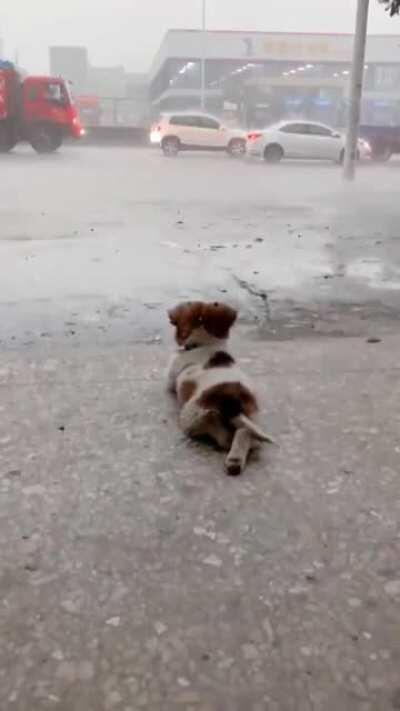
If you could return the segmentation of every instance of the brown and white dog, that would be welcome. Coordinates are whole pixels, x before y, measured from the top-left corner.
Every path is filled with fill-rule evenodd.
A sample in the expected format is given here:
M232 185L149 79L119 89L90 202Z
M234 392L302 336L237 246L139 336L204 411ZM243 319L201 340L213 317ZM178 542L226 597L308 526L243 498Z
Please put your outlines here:
M238 476L243 472L250 452L263 441L272 442L271 438L260 429L255 420L258 410L258 404L251 381L240 369L227 348L230 330L237 318L237 312L229 306L221 303L186 302L168 312L170 321L176 330L176 339L179 349L172 359L168 375L168 389L176 394L180 408L180 425L187 435L194 438L208 436L223 450L229 452L226 461L226 472L232 476Z

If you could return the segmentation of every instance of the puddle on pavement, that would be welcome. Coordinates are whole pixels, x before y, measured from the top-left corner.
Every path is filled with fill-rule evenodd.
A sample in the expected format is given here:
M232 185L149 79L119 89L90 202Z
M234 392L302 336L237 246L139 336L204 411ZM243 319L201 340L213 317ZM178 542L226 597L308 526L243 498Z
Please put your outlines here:
M346 277L353 279L357 279L367 281L369 287L392 290L400 290L400 273L398 273L399 280L395 280L388 278L387 271L387 265L378 260L356 260L348 265L346 271Z

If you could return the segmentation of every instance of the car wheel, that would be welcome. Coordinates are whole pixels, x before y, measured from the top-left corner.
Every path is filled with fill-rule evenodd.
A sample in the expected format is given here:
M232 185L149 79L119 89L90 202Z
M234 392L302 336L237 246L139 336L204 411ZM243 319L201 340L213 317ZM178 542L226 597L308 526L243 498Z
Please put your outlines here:
M264 153L264 158L266 162L275 164L280 162L283 158L284 152L281 146L277 144L273 144L266 147Z
M243 139L237 138L239 139L232 139L229 144L227 149L230 156L235 158L239 158L245 155L246 151L246 144Z
M178 138L171 136L172 137L167 137L163 139L162 145L162 149L165 156L170 157L174 157L178 155L180 148L180 143Z
M372 155L372 159L374 162L383 163L389 161L392 155L392 150L388 147L384 148L375 150Z

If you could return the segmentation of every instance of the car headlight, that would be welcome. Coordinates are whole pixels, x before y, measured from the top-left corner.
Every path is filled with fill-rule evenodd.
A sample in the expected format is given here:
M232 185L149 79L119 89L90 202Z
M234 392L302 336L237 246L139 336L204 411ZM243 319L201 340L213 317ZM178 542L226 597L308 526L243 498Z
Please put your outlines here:
M371 147L369 143L369 142L364 139L359 139L358 144L359 142L359 147L367 151L371 151Z

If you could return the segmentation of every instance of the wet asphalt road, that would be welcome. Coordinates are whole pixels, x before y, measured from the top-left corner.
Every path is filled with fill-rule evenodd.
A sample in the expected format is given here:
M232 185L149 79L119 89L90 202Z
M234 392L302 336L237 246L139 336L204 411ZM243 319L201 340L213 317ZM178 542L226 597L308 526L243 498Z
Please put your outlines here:
M166 332L165 309L177 300L189 298L225 299L239 305L243 322L256 325L253 334L271 338L292 338L296 333L369 334L396 327L400 303L400 206L398 188L400 163L361 166L356 185L343 184L339 167L327 164L290 163L269 167L257 162L235 161L223 155L187 154L170 161L151 149L66 147L57 155L42 158L23 148L8 156L2 156L2 178L0 192L0 343L3 350L67 343L71 345L162 341Z

